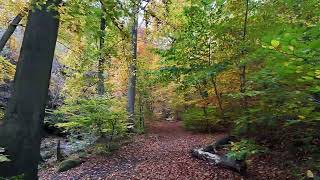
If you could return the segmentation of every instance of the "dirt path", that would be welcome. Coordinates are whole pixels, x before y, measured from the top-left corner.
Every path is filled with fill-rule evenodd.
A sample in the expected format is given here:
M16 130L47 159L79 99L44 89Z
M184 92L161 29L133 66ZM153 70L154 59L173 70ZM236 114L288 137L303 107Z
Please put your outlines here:
M217 179L222 180L243 179L238 175L228 170L212 166L203 161L194 159L190 155L190 150L195 147L199 147L212 142L224 134L195 134L185 131L179 122L154 122L152 126L149 126L149 133L135 137L133 142L123 147L111 156L107 157L101 156L87 158L87 161L80 166L64 173L56 173L54 168L44 170L39 173L41 179L51 179L56 180L99 179L122 180L135 179L188 180L193 180ZM285 179L281 171L271 171L276 173L270 174L267 166L262 168L263 172L252 172L248 179Z

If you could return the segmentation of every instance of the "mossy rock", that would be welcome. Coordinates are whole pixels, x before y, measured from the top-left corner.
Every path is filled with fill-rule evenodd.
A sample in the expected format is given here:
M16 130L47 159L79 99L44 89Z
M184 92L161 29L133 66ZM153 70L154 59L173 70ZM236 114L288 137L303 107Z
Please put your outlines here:
M85 162L79 158L72 158L74 159L69 159L62 161L59 165L57 170L59 171L57 172L62 172L67 171L78 166L82 163Z
M78 157L81 158L86 158L88 156L87 152L83 151L79 151L81 152L78 152Z
M109 143L107 146L108 151L112 152L117 150L120 149L121 145L119 143L111 142L113 143Z

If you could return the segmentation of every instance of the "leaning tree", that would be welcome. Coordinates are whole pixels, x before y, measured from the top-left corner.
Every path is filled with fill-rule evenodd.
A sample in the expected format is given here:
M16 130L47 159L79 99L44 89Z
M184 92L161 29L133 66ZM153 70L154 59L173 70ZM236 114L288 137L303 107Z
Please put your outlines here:
M5 154L9 156L10 162L0 163L0 177L10 177L20 175L24 175L23 179L37 179L38 163L40 154L41 128L43 123L45 107L46 105L52 64L58 32L59 21L57 8L61 0L34 0L32 3L32 10L28 13L27 26L25 30L23 41L17 66L14 81L13 94L8 105L4 122L0 126L0 147L5 148Z

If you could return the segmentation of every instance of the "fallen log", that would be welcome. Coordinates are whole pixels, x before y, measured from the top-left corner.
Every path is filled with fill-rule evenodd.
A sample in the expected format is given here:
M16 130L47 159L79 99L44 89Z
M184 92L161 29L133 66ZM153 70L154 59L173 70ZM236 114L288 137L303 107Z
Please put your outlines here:
M228 157L225 155L221 155L217 154L217 150L218 148L231 142L231 140L235 137L229 136L223 138L218 140L214 143L203 148L195 149L192 150L192 156L209 162L210 164L232 170L242 175L246 175L247 168L246 164L244 160L241 161L232 159Z
M242 175L246 175L246 168L247 170L246 163L243 161L239 161L231 159L224 155L220 155L204 151L204 148L199 148L201 149L193 149L192 151L192 155L197 158L200 159L207 161L211 164L225 168L236 172Z

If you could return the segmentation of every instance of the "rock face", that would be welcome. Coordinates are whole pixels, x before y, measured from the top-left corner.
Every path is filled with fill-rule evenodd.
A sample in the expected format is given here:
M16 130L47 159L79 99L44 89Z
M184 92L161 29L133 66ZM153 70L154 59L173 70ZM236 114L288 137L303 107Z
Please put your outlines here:
M52 66L51 79L49 91L49 98L48 107L52 109L54 109L57 107L62 105L63 103L63 99L62 92L65 82L65 78L62 74L62 72L64 68L64 66L60 64L57 58L54 58Z
M43 162L48 163L50 163L56 161L57 157L57 149L58 141L60 141L60 150L61 155L65 157L69 157L73 155L73 154L77 154L93 144L97 141L97 137L93 135L87 135L81 139L77 139L67 138L63 137L63 138L59 137L51 136L43 138L41 144L41 155Z
M11 85L12 87L11 83L8 83L4 84L0 84L0 106L2 107L6 107L8 101L11 95Z
M50 84L49 93L48 108L55 108L58 106L62 105L63 101L63 97L61 95L62 90L64 86L65 80L64 76L62 74L64 67L60 62L59 64L59 60L55 57L53 61L52 67L51 80ZM2 56L6 58L11 64L16 65L19 54L20 48L22 42L23 36L23 29L18 27L10 40L14 42L14 49L10 42L9 42L0 54ZM11 88L13 84L12 81L8 80L6 84L0 84L0 106L5 107L6 107L8 101L11 96ZM2 35L4 30L0 28L0 38ZM64 50L60 47L56 49L60 51L62 52Z
M53 109L63 104L63 98L61 94L62 90L64 86L65 79L62 75L61 73L63 66L59 63L57 59L55 58L53 62L52 70L51 79L49 90L49 94L48 107ZM8 81L8 82L4 84L0 84L0 106L5 107L6 107L7 104L12 93L12 89L13 83L12 81Z

